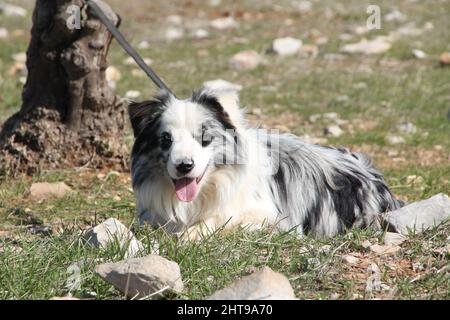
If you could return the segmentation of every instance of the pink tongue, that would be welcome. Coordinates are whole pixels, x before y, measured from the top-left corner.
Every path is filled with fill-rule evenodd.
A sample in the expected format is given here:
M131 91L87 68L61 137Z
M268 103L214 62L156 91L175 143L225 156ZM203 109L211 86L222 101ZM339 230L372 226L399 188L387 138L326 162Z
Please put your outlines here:
M195 178L184 178L176 180L175 184L175 188L176 194L178 198L180 201L189 202L193 201L196 196L198 188L198 186L197 182Z

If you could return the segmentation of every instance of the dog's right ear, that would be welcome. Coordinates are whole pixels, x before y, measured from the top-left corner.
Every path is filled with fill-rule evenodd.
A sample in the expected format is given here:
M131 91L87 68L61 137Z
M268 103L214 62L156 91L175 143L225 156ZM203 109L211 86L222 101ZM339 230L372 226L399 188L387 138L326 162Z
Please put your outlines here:
M134 102L130 103L128 107L128 111L134 135L136 137L148 126L153 125L157 120L165 109L171 96L165 92L162 92L151 100L140 102Z

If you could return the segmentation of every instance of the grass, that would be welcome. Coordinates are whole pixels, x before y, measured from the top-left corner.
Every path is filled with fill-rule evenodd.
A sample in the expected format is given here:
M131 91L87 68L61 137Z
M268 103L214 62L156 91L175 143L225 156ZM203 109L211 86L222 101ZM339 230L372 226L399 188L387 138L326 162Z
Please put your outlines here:
M275 5L269 1L227 1L226 6L212 7L201 1L173 2L134 0L128 3L112 0L110 4L123 18L122 30L135 46L142 40L149 40L151 47L139 51L154 61L152 65L180 97L186 96L205 81L220 78L243 85L241 101L249 110L260 109L263 115L251 115L252 122L325 139L327 144L344 145L370 154L397 196L408 201L424 199L440 192L450 194L450 123L446 116L450 106L450 69L438 66L439 53L450 50L450 1L371 1L380 5L383 14L397 8L408 17L406 22L383 22L382 29L363 35L351 33L351 27L365 25L367 1L313 1L312 12L302 14L294 10L292 1L277 1ZM43 299L70 294L79 297L98 299L122 299L123 295L97 277L93 271L99 261L119 261L124 255L116 246L103 250L95 250L80 242L80 231L109 217L115 217L133 227L138 238L146 244L157 238L160 244L160 254L179 263L186 289L183 294L172 298L203 299L241 276L266 265L288 277L298 297L305 299L446 299L450 299L449 255L450 227L448 223L420 235L411 235L395 256L377 256L361 245L367 239L373 244L382 242L383 234L367 230L353 230L345 235L327 239L298 238L293 234L275 234L266 229L253 233L237 230L227 235L216 234L201 243L182 243L162 231L139 227L134 222L134 196L130 190L129 173L111 173L87 169L45 172L33 177L0 180L0 299ZM31 15L26 18L2 16L0 26L10 30L9 38L0 40L0 123L20 108L22 87L18 74L9 74L13 63L12 54L26 51ZM411 21L420 29L429 21L435 27L417 36L403 36L387 53L377 56L345 56L340 60L329 60L325 55L338 52L341 45L397 30ZM282 36L300 37L305 43L314 44L313 28L329 40L319 47L319 55L314 59L291 57L282 58L266 53L273 39ZM117 85L117 94L124 95L127 90L141 90L143 99L155 93L148 79L133 75L133 68L122 63L127 55L113 42L109 59L123 74ZM160 36L168 25L166 18L170 14L181 14L185 21L195 23L210 31L209 39L195 40L187 36L179 41L167 42ZM76 193L64 198L33 203L27 195L31 183L65 181ZM267 63L253 70L238 73L228 67L228 60L233 53L252 48L264 56ZM321 120L311 123L309 115L335 111L343 121L344 134L339 137L323 136L323 129L331 121ZM390 289L369 293L365 291L367 267L374 262L381 268L382 281ZM208 27L208 20L229 14L234 15L241 26L234 30L217 31ZM68 267L78 261L83 261L81 286L74 290L67 289ZM53 227L53 235L32 235L29 226L48 225ZM415 134L404 134L396 127L403 122L411 122L418 128ZM405 144L389 145L384 138L389 134L404 136ZM359 265L351 266L343 263L341 255L352 254L360 259ZM427 53L427 59L419 60L412 57L411 49L421 49ZM420 176L423 180L415 184L407 181L410 175ZM342 42L338 37L344 33L352 34L352 40ZM31 10L31 1L13 1ZM133 142L130 131L126 140Z

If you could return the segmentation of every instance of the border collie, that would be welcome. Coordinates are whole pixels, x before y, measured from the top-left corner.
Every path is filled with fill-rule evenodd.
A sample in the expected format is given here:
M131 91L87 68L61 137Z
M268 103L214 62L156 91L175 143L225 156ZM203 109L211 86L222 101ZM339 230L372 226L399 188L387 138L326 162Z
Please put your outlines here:
M207 232L235 226L244 226L255 230L265 224L272 225L283 231L295 230L299 235L332 236L353 227L367 227L378 223L377 216L381 213L399 208L400 204L388 189L381 173L373 167L370 159L364 154L351 152L343 148L325 147L306 143L292 134L280 134L276 131L251 128L245 120L236 91L201 88L187 100L181 100L167 93L162 92L152 100L130 104L129 113L135 138L131 159L132 184L136 195L139 220L163 228L172 233L185 235L190 239L197 239Z

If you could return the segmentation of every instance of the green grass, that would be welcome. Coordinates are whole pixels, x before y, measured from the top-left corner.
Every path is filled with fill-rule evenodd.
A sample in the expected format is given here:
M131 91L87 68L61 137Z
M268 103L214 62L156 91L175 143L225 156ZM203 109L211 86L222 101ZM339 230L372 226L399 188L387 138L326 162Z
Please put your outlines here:
M367 1L313 1L313 11L306 14L297 13L289 0L277 1L276 11L273 4L251 1L228 1L226 7L210 7L203 2L195 1L189 6L180 1L172 2L137 0L128 3L112 0L108 1L123 17L122 31L135 45L144 39L150 42L150 49L139 50L143 57L150 57L156 70L180 97L185 97L205 81L220 78L243 85L240 102L249 109L260 108L264 117L252 117L252 122L287 128L294 133L326 138L328 144L349 146L370 154L397 196L408 201L424 199L440 192L450 194L450 122L446 117L450 107L450 68L440 68L438 62L439 53L450 50L450 1L370 1L380 5L384 14L396 8L407 16L407 22L382 22L382 29L362 35L354 34L352 41L339 41L339 35L365 23ZM449 255L436 253L449 244L450 228L449 223L420 235L412 235L397 256L379 258L360 245L365 240L380 241L384 235L370 231L355 230L348 234L330 239L297 238L294 234L273 234L266 230L254 233L237 230L228 235L218 234L200 243L183 243L159 230L150 230L133 225L135 206L128 173L110 174L89 169L78 171L69 168L65 171L46 172L34 177L0 180L0 299L45 299L66 294L67 268L76 261L84 260L81 288L70 293L77 297L104 299L124 297L94 274L93 270L98 261L119 261L124 254L116 247L98 251L84 245L78 238L81 231L110 217L115 217L136 229L137 236L146 244L156 238L160 243L160 254L179 263L187 290L176 298L202 299L256 268L267 265L287 276L299 298L312 299L392 298L397 299L450 299ZM8 28L11 37L0 40L0 123L20 108L22 87L18 75L8 74L13 64L12 54L26 51L33 3L22 0L14 2L29 8L28 18L2 18L0 26ZM327 53L337 53L342 44L389 33L409 22L414 22L419 29L430 21L435 27L418 36L401 38L386 54L370 57L360 55L344 56L343 60L331 61L324 58ZM310 44L315 40L308 36L314 28L330 40L320 47L316 59L282 58L265 53L275 37L295 36ZM176 42L165 42L160 35L167 26L166 17L170 14L181 14L186 21L204 21L210 33L210 39L194 40L188 37ZM117 85L117 94L122 95L128 90L141 90L143 100L155 92L150 80L132 75L132 68L121 63L127 56L114 41L109 56L110 63L121 71L122 78ZM76 191L66 198L32 202L27 194L31 184L38 181L63 181ZM235 52L252 48L263 55L267 63L254 70L237 72L228 68L228 60ZM331 122L321 120L310 124L309 115L336 111L341 119L349 121L343 127L345 134L336 138L324 137L323 128ZM365 293L366 267L372 262L377 263L382 271L382 280L392 291ZM235 15L241 26L234 30L218 31L208 28L207 21L228 13ZM34 224L52 225L54 232L51 236L31 235L27 227ZM342 264L340 256L349 253L359 255L361 262L357 267ZM400 133L396 126L405 121L415 124L417 132L411 135ZM404 136L406 144L389 146L384 139L388 134ZM411 49L422 49L429 55L424 61L411 57ZM422 176L423 181L416 185L406 183L410 175ZM371 129L358 126L368 122L376 123ZM14 35L17 29L24 30L25 36ZM325 245L330 245L330 252L320 252ZM329 18L324 17L327 9L334 14ZM131 132L127 132L127 141L132 142ZM412 269L420 263L424 269Z

